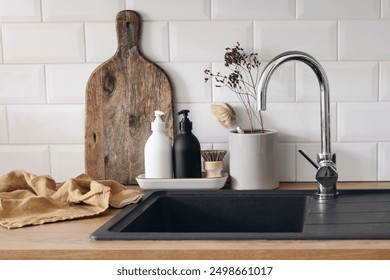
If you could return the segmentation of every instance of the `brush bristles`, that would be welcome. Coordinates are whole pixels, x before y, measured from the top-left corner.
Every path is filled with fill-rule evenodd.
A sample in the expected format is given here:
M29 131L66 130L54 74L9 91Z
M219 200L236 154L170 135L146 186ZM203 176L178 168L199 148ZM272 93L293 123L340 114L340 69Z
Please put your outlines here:
M202 158L206 161L222 161L227 151L225 150L204 150L202 151L201 152Z
M232 123L235 119L235 113L232 107L229 105L225 103L215 103L211 105L211 109L212 113L222 125L226 128L230 128L232 127Z

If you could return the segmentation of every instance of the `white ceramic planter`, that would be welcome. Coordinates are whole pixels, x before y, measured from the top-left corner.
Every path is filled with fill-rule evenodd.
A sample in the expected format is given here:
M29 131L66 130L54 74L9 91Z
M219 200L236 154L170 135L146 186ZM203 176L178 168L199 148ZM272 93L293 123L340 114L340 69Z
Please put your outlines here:
M267 130L261 134L261 132L241 134L234 132L229 132L230 172L232 190L248 190L271 189L279 188L278 146L278 141L277 132L274 130Z

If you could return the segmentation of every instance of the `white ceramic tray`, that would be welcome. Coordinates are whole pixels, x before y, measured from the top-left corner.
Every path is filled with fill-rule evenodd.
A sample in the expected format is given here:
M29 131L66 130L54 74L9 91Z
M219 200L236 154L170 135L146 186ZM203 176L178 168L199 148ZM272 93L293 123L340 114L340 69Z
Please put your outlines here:
M222 177L214 178L187 178L167 179L147 178L142 174L136 177L137 182L142 189L149 190L217 190L222 188L225 184L228 177L228 173L222 173Z

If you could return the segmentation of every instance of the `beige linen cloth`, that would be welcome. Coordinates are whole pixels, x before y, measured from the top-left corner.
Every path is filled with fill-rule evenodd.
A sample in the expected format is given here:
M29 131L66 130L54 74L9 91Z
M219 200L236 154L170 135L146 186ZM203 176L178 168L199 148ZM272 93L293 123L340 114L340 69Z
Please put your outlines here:
M59 185L50 176L39 176L23 171L12 171L0 177L0 225L9 229L18 228L29 225L38 225L46 223L93 216L103 212L110 206L120 208L132 203L136 203L142 199L143 194L140 188L129 189L115 181L109 180L93 180L87 174L82 174L73 179L70 179Z

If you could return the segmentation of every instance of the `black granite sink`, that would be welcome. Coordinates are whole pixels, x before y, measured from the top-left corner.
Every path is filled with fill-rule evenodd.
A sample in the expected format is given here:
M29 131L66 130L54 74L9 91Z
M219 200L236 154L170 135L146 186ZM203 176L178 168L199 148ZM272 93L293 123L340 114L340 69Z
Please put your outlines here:
M390 191L383 190L341 191L339 199L323 202L318 201L314 196L314 191L241 191L222 190L218 191L159 191L148 193L142 202L137 205L130 205L120 213L92 234L91 238L97 240L120 240L214 239L390 239Z

